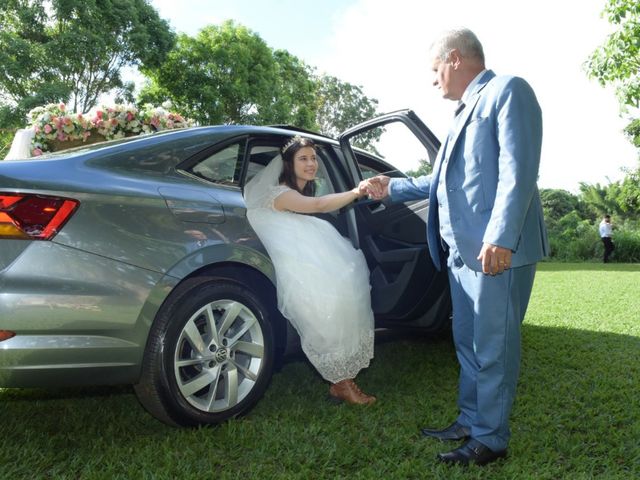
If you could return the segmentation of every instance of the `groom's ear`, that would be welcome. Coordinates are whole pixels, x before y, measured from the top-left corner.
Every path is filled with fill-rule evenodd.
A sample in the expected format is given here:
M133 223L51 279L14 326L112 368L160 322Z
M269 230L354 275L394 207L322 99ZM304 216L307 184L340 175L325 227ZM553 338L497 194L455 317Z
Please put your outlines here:
M454 70L457 70L460 66L462 62L462 58L463 58L458 49L452 49L449 53L448 59L447 63L450 63Z

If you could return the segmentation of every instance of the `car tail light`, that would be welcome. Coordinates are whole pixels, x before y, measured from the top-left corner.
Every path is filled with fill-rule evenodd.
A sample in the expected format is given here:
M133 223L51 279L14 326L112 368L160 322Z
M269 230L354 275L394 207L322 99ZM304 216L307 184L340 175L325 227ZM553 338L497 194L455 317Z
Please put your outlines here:
M79 201L57 197L28 194L0 193L0 239L5 238L39 240L50 240L56 235L78 206Z
M15 332L6 330L0 330L0 342L14 337L15 336Z

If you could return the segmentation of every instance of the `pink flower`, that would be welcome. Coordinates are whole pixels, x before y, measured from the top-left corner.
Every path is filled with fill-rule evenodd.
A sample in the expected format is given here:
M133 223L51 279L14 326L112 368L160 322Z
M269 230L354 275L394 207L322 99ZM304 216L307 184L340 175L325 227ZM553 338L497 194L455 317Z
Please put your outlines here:
M61 131L57 133L57 139L60 141L65 141L67 140L67 136Z
M31 153L33 157L34 156L39 156L43 154L43 151L39 148L34 148Z
M64 103L61 103L59 104L59 108L63 113L66 109L66 105Z
M44 130L45 134L47 134L51 133L52 129L51 125L47 124L44 126Z
M134 119L135 117L132 112L127 112L127 116L126 117L127 121L130 121Z
M96 113L97 118L101 120L103 116L103 112L99 110Z

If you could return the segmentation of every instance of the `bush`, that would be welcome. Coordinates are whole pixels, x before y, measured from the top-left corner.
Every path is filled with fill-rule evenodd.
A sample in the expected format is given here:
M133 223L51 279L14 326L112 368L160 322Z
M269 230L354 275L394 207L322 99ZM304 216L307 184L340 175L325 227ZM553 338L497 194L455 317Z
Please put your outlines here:
M603 257L603 246L598 229L599 222L592 223L586 220L581 220L577 212L571 212L558 220L547 222L548 233L551 252L548 259L563 262L590 261L601 261ZM611 258L611 262L630 263L640 263L640 223L627 220L614 229L614 238L615 250Z
M627 263L640 263L640 228L631 222L627 222L620 227L615 229L613 238L615 247L612 257L612 261Z
M0 128L0 161L4 158L6 154L9 150L11 146L13 138L17 129L4 129Z
M586 261L592 261L602 256L602 248L601 241L598 234L587 230L581 235L566 239L549 233L549 240L551 252L549 257L553 260L565 262Z
M596 230L587 220L582 220L576 211L572 211L555 221L552 219L547 222L550 246L551 249L550 258L554 260L563 261L571 261L592 259L595 258L597 248L600 241Z

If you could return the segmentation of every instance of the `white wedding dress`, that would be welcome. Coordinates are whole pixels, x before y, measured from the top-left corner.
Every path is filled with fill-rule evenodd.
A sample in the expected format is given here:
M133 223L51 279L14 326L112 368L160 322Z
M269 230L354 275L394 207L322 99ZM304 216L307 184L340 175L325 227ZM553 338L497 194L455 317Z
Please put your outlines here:
M360 370L368 366L373 355L374 327L370 295L369 272L363 253L355 248L329 223L314 216L276 210L273 205L276 197L290 189L286 186L278 185L278 178L282 168L282 158L278 156L245 186L248 220L264 245L275 267L277 284L278 308L296 329L301 339L302 349L323 378L332 383L355 377Z

